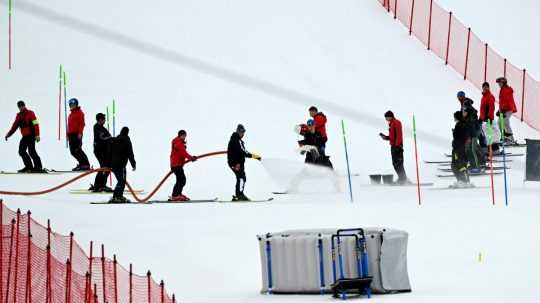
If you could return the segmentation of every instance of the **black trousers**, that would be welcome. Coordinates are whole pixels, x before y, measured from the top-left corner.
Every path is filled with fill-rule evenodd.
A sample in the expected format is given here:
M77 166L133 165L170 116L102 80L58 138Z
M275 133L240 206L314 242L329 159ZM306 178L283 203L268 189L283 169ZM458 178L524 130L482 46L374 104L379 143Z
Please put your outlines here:
M465 182L469 182L469 178L467 164L466 151L464 146L459 148L454 148L452 151L452 158L451 167L455 177L459 181Z
M96 175L94 183L94 187L98 189L106 187L107 181L108 176L109 178L110 172L103 172L99 171ZM101 169L102 168L110 167L110 161L108 161L107 153L104 151L94 150L94 154L98 161Z
M116 197L121 197L123 196L126 184L127 172L125 167L121 167L119 168L112 168L113 173L117 181L117 182L116 186L114 190L113 197L118 198Z
M173 188L172 196L175 197L181 195L184 187L186 184L186 178L185 173L183 167L173 167L172 170L176 177L176 182Z
M89 166L89 162L88 158L84 152L82 148L82 140L78 138L78 134L68 134L68 139L70 152L73 157L78 161L78 165L81 166Z
M24 163L25 168L33 169L32 168L38 169L42 169L42 163L40 158L36 151L35 146L36 141L35 136L31 135L32 136L25 136L21 138L18 152Z
M391 149L392 160L393 166L398 176L398 182L404 182L408 179L407 178L404 167L404 158L403 154L404 152L403 147L399 146L392 146Z
M236 177L235 194L237 196L243 194L245 186L246 180L246 176L244 164L242 163L239 170L236 170L231 167L232 170Z

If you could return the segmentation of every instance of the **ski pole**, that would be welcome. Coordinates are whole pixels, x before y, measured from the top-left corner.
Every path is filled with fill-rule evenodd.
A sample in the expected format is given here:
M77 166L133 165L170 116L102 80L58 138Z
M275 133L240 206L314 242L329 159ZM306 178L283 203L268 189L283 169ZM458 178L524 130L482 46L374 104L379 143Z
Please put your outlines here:
M66 136L66 148L68 148L69 147L68 142L67 132L68 126L67 104L67 83L65 70L63 70L62 73L63 77L64 91L64 116L65 120Z
M350 195L350 200L352 204L353 201L352 181L351 178L350 167L348 153L347 143L346 138L346 134L345 129L344 120L341 120L342 131L344 146L346 160L348 179Z
M416 167L417 187L418 204L421 205L421 200L420 181L419 169L418 154L417 144L416 127L416 123L415 116L413 113L413 135L414 141L415 155Z
M492 205L495 205L495 200L494 183L494 179L493 158L493 151L492 147L493 141L493 133L492 122L488 118L487 125L488 148L490 167L491 165L490 173L491 185Z
M504 179L505 199L505 205L508 206L508 196L507 179L506 158L505 146L504 142L505 134L505 123L503 113L499 112L499 119L501 122L501 140L502 144L503 162Z

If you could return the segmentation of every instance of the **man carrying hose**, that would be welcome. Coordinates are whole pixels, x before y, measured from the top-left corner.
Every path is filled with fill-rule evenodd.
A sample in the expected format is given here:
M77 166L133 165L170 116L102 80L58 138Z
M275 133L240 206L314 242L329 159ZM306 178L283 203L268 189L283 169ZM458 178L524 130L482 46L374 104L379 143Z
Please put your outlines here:
M231 135L227 151L228 164L231 169L236 177L235 196L233 196L233 201L251 201L244 193L246 179L245 166L245 158L252 158L260 161L261 157L258 155L250 153L246 150L244 142L242 139L244 137L246 130L242 124L239 124L235 132Z
M169 199L169 201L179 202L184 201L189 201L190 199L182 193L184 187L186 183L186 178L183 166L188 161L196 161L198 157L189 155L186 149L187 148L186 143L187 132L184 130L180 130L177 137L174 138L171 143L171 152L170 159L171 171L175 174L176 178L176 182L173 189L172 195Z
M16 118L11 128L5 137L6 142L19 127L22 137L19 146L19 153L24 163L24 168L17 171L20 173L27 173L31 172L36 173L40 173L44 172L40 158L35 149L35 143L40 141L40 130L37 118L33 111L27 109L24 101L18 101L17 104L19 111L16 116Z
M126 184L127 173L126 168L128 161L129 160L134 172L136 169L136 163L133 152L132 144L129 135L129 127L123 127L117 137L112 140L111 149L112 156L111 165L112 171L117 181L113 196L109 203L129 203L130 201L123 196Z

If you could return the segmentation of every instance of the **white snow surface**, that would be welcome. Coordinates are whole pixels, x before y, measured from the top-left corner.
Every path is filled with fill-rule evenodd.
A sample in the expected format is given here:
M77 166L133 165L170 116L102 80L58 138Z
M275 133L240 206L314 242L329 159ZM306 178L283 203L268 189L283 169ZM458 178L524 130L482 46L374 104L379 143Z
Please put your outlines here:
M479 188L459 191L422 189L422 206L418 206L415 187L394 188L369 186L369 173L392 173L389 146L377 136L387 128L382 114L391 108L405 125L405 165L410 179L415 179L411 115L417 115L419 160L441 160L450 149L452 113L457 107L456 92L463 89L479 104L479 91L442 63L387 15L376 0L216 1L205 0L105 1L16 0L14 10L14 69L7 71L7 61L0 71L0 119L6 132L16 113L15 101L23 98L41 121L42 140L37 147L46 168L67 169L75 166L63 142L57 141L58 65L63 63L68 73L68 97L78 97L86 114L87 127L84 144L94 166L97 162L91 153L93 116L116 99L117 103L117 128L129 125L139 169L127 175L134 187L151 190L168 170L170 142L180 128L188 131L188 150L194 154L224 149L237 122L247 127L246 141L249 149L262 155L264 164L281 163L284 172L301 162L291 127L307 120L307 108L314 103L329 116L327 151L338 171L342 192L334 192L330 183L317 184L297 194L276 196L273 202L256 204L142 205L111 206L89 205L90 200L106 200L104 196L70 195L68 189L85 188L94 180L85 179L65 189L44 196L32 197L2 196L9 208L32 209L33 217L42 222L50 218L56 231L66 233L74 230L77 241L105 243L107 252L117 254L122 265L133 262L138 273L150 269L181 302L328 302L330 296L268 296L259 294L261 277L256 234L288 229L387 226L410 232L409 271L413 293L373 297L375 302L537 302L534 290L540 284L537 231L539 226L538 184L523 182L525 158L513 158L509 172L509 207L504 206L504 178L495 176L496 206L491 205L488 177L472 179ZM504 16L504 27L533 35L535 30L523 23L540 4L523 0L530 6L502 13L505 1L475 1L470 10L490 2L490 13L467 13L471 1L442 1L468 24L483 26L479 36L495 44L517 64L535 64L536 45L515 41L494 31L501 18L493 18L494 11ZM188 182L184 193L193 198L231 197L235 180L222 156L201 160L186 167ZM258 161L247 161L247 195L263 199L281 187ZM0 189L29 191L52 187L71 175L31 176L0 176ZM17 154L18 134L0 145L0 170L16 170L23 164ZM353 178L354 203L349 202L340 120L345 120L352 173L360 175ZM436 179L436 167L420 163L422 182L434 181L437 188L446 187L453 179ZM539 134L513 119L518 139L539 138ZM173 185L171 179L157 196L166 199ZM0 33L0 45L7 45L7 30ZM6 18L0 19L0 28L7 28Z

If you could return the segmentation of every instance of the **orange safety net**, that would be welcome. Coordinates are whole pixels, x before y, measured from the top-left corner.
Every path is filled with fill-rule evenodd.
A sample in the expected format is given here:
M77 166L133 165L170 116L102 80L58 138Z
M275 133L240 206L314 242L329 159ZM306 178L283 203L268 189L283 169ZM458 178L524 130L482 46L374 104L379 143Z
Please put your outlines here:
M391 16L398 20L409 29L410 33L416 37L440 58L480 90L483 82L488 81L496 98L499 92L498 86L493 84L498 77L506 77L509 85L513 88L517 111L516 116L533 128L540 131L540 83L524 70L517 68L500 55L481 39L471 30L457 19L452 13L445 10L432 0L377 0Z
M32 219L30 212L23 214L19 211L15 212L6 207L0 199L0 301L10 303L30 303L34 302L53 303L168 303L175 302L174 296L169 296L165 290L163 281L158 284L152 278L150 272L143 276L134 274L131 264L128 271L118 263L115 256L111 259L106 257L103 245L99 252L95 250L91 242L89 257L74 239L73 234L66 236L52 232L49 221L45 227Z

